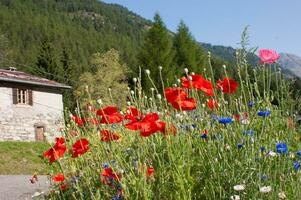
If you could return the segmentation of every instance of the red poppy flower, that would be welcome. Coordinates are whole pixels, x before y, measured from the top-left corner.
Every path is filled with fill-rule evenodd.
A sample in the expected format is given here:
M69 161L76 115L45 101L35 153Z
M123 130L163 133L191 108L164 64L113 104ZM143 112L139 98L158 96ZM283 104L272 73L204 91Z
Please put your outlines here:
M138 108L133 107L128 107L130 108L127 108L125 116L124 114L125 119L132 121L130 122L138 121L142 118L144 117L142 112L137 109Z
M54 146L48 150L43 153L43 157L48 158L49 158L50 163L51 163L63 156L66 150L65 141L65 139L61 137L60 138L56 138L56 142Z
M217 84L218 87L221 88L222 92L225 93L235 93L238 86L238 83L233 79L227 77L222 80L219 80Z
M65 178L64 174L60 173L58 174L53 176L52 179L54 182L62 182L66 179Z
M182 86L185 88L194 88L198 90L202 91L209 96L214 96L213 89L213 87L210 81L207 80L200 75L196 75L198 74L194 75L189 75L189 76L191 80L187 79L189 78L183 77L181 78L182 82Z
M140 130L140 135L144 137L150 136L152 134L158 131L164 132L165 123L157 120L159 120L159 118L158 114L154 113L149 113L151 114L146 115L143 119L139 121L131 122L125 125L126 128L132 130Z
M61 191L64 191L68 189L68 185L66 184L61 184L59 188L60 188Z
M164 92L167 100L175 109L180 110L193 110L195 109L197 104L194 98L188 98L188 93L181 88L166 88Z
M176 101L171 103L172 106L177 110L187 111L196 109L197 104L195 99L193 98L185 98L187 99Z
M75 115L72 115L71 118L77 125L81 127L85 125L86 122L85 119Z
M118 181L118 183L121 179L121 175L117 175L117 174L113 172L112 168L107 167L109 168L104 168L102 172L101 171L101 176L102 176L104 177L100 180L104 183L108 185L112 185L112 180Z
M114 106L108 106L108 107L98 110L97 110L96 114L99 116L101 116L101 120L100 123L105 124L109 124L122 122L123 120L123 116L119 113L118 112L118 108Z
M177 101L186 99L188 97L188 93L182 88L165 88L164 92L167 100L169 103Z
M218 107L218 105L217 100L210 99L207 103L208 108L213 109Z
M241 114L234 114L233 116L235 120L236 121L240 121L241 116L239 115Z
M80 139L76 141L73 145L71 150L72 152L72 156L73 158L78 157L78 156L83 154L89 150L89 141L87 139L83 138L84 139Z
M120 137L117 133L113 133L106 129L105 130L101 130L100 134L101 136L101 141L106 142L114 141L115 140L119 140L120 138Z
M35 175L34 174L30 180L31 183L33 184L37 182L38 182L38 178L36 174Z
M153 167L148 167L146 172L146 176L150 177L154 175L154 171L155 171Z

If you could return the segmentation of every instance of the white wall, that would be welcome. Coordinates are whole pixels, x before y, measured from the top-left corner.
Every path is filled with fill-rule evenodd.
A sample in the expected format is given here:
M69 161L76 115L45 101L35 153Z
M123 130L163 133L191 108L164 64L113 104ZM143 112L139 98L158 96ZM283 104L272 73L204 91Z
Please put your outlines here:
M63 128L63 103L61 94L50 91L45 91L37 90L33 89L33 106L27 105L17 105L13 104L12 97L12 88L6 87L0 87L0 140L14 140L35 141L35 125L39 124L45 126L45 131L49 134L48 139L51 140L56 136L60 135L60 129Z

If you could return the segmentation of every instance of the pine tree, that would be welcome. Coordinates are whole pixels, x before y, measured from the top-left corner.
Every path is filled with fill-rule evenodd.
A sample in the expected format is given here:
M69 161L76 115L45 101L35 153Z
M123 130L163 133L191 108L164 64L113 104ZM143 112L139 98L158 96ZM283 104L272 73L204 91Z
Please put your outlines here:
M39 53L37 57L36 66L36 70L32 73L34 73L47 79L52 80L60 81L60 73L62 73L57 61L54 47L53 46L50 42L48 38L47 38L43 40Z
M199 71L199 65L203 64L204 58L204 54L201 46L195 40L192 36L190 32L188 27L185 25L183 21L181 21L178 27L177 32L174 38L174 48L176 53L175 56L175 62L177 66L175 73L178 77L179 76L183 73L183 69L187 67L191 71L195 71L193 72Z
M144 72L148 68L150 71L150 75L160 92L161 92L162 87L159 72L159 66L163 66L162 72L163 78L166 82L170 82L174 80L173 75L173 65L174 51L172 47L172 42L171 35L166 28L161 18L157 12L154 17L154 21L153 25L149 30L145 38L144 44L140 53L139 58L139 62ZM142 80L143 86L145 90L149 90L152 86L145 73L142 73Z

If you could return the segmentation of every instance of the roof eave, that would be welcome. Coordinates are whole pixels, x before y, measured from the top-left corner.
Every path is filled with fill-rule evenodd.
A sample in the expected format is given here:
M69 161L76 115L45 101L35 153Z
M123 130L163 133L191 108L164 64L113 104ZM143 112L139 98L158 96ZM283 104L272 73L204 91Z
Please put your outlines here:
M23 83L32 85L43 86L55 88L70 89L72 89L72 87L67 85L55 85L44 83L39 83L31 81L25 80L12 79L8 78L0 77L0 81L4 81L18 83Z

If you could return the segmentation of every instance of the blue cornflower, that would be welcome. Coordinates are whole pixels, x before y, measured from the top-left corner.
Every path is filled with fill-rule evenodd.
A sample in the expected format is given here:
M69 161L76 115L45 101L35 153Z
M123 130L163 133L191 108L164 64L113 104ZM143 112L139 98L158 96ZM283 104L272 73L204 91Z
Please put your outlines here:
M260 147L261 152L265 152L266 150L266 148L262 146L263 147Z
M260 111L256 114L259 116L263 117L264 118L270 115L271 113L271 111L267 110L263 111Z
M112 198L112 200L122 200L122 196L120 195L114 195Z
M104 163L103 166L103 168L109 168L109 164L108 163Z
M217 121L218 120L218 116L216 114L212 114L211 116L214 121Z
M287 144L283 143L279 143L277 144L276 145L276 152L280 154L284 154L288 153L288 149Z
M249 136L253 136L255 132L252 130L246 130L242 132L244 133L242 134Z
M243 148L244 145L240 143L238 143L237 146L238 150L239 149Z
M233 119L229 117L220 117L218 120L220 124L229 124L233 122Z
M295 170L299 170L300 166L300 163L299 162L295 162L294 161L293 166Z
M203 139L207 139L208 138L207 134L201 134L201 138Z
M263 175L260 176L261 181L266 181L268 178L268 176L263 174Z
M248 102L248 107L252 108L253 107L255 103L253 101L249 101L251 102Z
M301 150L299 150L296 152L297 156L299 156L301 159Z

